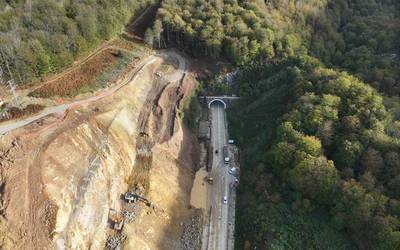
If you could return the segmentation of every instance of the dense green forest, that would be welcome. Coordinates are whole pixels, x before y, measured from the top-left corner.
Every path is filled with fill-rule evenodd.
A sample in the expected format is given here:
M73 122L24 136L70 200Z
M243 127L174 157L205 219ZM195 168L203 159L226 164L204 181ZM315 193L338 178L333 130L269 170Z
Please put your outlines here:
M382 99L376 90L350 75L327 68L317 60L306 56L301 56L270 64L264 64L246 68L239 78L238 92L242 98L241 104L232 112L231 121L232 131L241 145L245 164L242 175L244 186L240 188L238 219L238 244L243 247L247 241L262 248L276 246L296 248L303 244L301 249L344 249L335 244L331 245L333 236L344 241L343 237L333 234L315 239L318 231L335 229L339 232L347 232L358 249L398 249L400 245L400 224L398 184L400 177L400 123L391 119L383 104ZM314 224L305 227L308 231L293 232L297 240L290 239L293 235L281 235L282 225L275 225L276 216L280 214L281 220L289 230L298 227L289 217L288 206L297 217L314 217L324 212L328 213L321 217L327 221L323 226ZM275 210L273 217L268 213Z
M300 52L304 53L309 45L310 30L306 21L324 7L324 1L318 0L306 1L300 5L292 1L268 1L268 5L261 1L240 1L232 0L228 1L216 0L199 1L189 0L178 1L172 0L165 0L158 12L158 18L153 29L147 32L146 40L156 47L166 44L174 44L189 53L199 56L209 56L215 58L223 56L235 64L242 65L256 59L268 59L278 56L286 57ZM300 18L296 18L298 11L304 14Z
M107 40L122 32L124 27L132 17L148 6L154 0L84 0L80 1L70 0L61 1L49 0L0 0L0 66L3 73L3 80L12 78L17 83L26 83L51 72L56 72L70 65L79 56L92 50L103 40Z
M155 47L162 47L168 44L177 46L189 53L199 56L210 56L216 58L222 56L236 64L242 65L254 60L263 61L277 57L285 57L308 52L322 60L327 66L337 66L357 75L373 86L389 95L400 95L400 66L399 62L400 36L400 3L395 0L380 1L376 0L318 0L296 1L287 0L263 1L259 0L247 1L235 1L210 0L204 1L184 0L180 1L170 0L164 0L158 15L158 19L153 29L147 31L146 40Z
M384 1L374 0L336 0L331 2L323 13L313 20L313 33L311 46L313 55L317 56L325 63L330 66L337 66L345 69L355 74L376 88L389 95L400 95L400 65L399 61L400 39L400 2L396 0L388 0Z
M145 40L153 47L175 46L193 55L225 59L237 66L239 70L232 91L242 97L241 101L229 114L231 133L236 137L242 151L242 179L238 194L236 245L238 249L400 249L400 132L398 96L400 92L399 85L399 3L394 0L313 0L305 1L283 0L250 0L246 1L230 0L182 1L165 0L158 12L158 17L153 27L146 32ZM384 99L380 92L394 97Z

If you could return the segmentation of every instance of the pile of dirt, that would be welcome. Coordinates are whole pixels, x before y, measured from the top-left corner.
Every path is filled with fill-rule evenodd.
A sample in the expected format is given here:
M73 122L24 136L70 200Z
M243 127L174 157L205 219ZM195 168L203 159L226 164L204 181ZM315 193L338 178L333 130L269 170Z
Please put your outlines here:
M44 106L37 104L29 104L24 108L22 109L18 107L11 107L7 109L7 115L1 116L0 117L0 122L6 121L9 120L17 119L29 116L30 115L37 113L45 108L44 107Z
M19 154L19 139L15 138L3 137L0 141L0 180L2 180L3 175L3 171L5 171L7 167L11 166L10 165L15 163L15 157L16 159L18 152Z
M117 62L117 58L119 55L119 51L115 49L105 49L91 57L86 61L79 67L74 68L66 73L55 79L50 81L31 92L29 96L35 97L46 98L57 96L67 96L83 86L84 85L89 83L102 73L105 69L111 66Z

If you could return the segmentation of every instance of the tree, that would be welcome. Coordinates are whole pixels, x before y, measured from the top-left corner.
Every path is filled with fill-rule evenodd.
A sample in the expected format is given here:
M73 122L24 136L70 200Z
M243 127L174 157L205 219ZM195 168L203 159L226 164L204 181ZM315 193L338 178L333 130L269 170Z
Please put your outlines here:
M361 159L361 163L365 171L371 172L375 175L376 175L381 171L384 166L384 161L382 157L380 152L371 147L369 147L363 154Z
M161 48L161 35L163 31L162 23L161 21L157 19L154 23L153 28L154 40L156 40L158 48Z
M154 46L154 42L155 36L153 31L152 28L148 28L145 33L144 38L145 43L149 46L152 47Z
M356 141L344 140L338 147L337 153L334 154L334 160L337 166L341 167L342 168L353 168L355 164L358 160L361 155L363 148L362 144L358 141Z
M328 203L332 196L335 189L338 178L338 174L332 161L328 161L325 157L320 156L320 157L307 156L307 157L300 161L289 173L290 177L289 178L290 183L305 196L312 199L316 199L323 203Z

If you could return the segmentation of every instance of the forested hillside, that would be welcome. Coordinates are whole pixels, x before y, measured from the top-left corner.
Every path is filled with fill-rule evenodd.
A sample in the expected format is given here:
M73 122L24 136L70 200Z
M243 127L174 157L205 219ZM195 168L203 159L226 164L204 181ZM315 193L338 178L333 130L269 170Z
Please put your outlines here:
M196 1L186 0L182 1L166 0L162 2L162 7L158 12L158 20L155 24L153 29L147 32L146 40L156 47L166 44L175 45L189 53L199 56L209 56L215 58L223 56L235 64L242 65L255 59L264 60L276 57L285 57L299 53L305 53L309 44L311 33L306 20L318 15L323 9L325 1L317 0L304 1L296 3L295 1L267 1L267 5L262 0L250 1L224 1L216 0Z
M243 98L241 103L231 114L232 133L237 137L242 149L245 164L242 179L244 186L240 189L238 219L238 238L239 250L248 242L261 248L268 246L296 248L302 243L301 249L349 249L343 241L343 236L339 244L334 233L321 233L334 229L338 232L347 232L359 249L398 249L400 245L399 211L400 149L400 122L392 120L387 112L377 91L350 75L326 68L316 60L306 56L287 59L278 63L247 68L240 76L238 94ZM293 217L297 220L306 217L308 221L299 226L297 221L293 221ZM323 226L318 221L311 222L317 215L322 217ZM281 224L275 224L277 220L281 220Z
M262 60L278 57L283 58L308 51L329 66L334 66L345 69L355 74L371 85L389 95L400 95L400 66L399 62L400 38L400 3L395 0L382 1L374 0L322 0L294 1L287 0L269 1L254 0L250 1L221 1L217 0L197 1L182 1L178 4L172 0L164 0L158 15L159 19L153 30L147 31L147 41L157 48L170 44L177 46L189 53L199 56L210 56L216 58L222 56L237 64L244 64L255 59Z
M380 91L389 95L399 95L399 5L397 1L353 0L301 1L281 0L261 1L212 0L202 1L184 0L180 1L166 0L159 11L154 27L146 32L146 42L155 47L176 46L195 56L208 56L216 58L224 58L238 66L239 71L233 91L242 97L241 102L230 113L231 134L237 138L242 150L242 179L238 199L236 247L240 249L368 249L400 249L400 237L400 124L386 108Z
M63 1L47 0L0 0L0 66L3 73L3 78L7 80L13 78L16 83L26 83L36 78L44 76L50 72L56 72L70 65L79 56L94 49L100 41L109 39L122 32L124 27L133 16L138 14L154 0L101 0L95 1L89 0L81 1L67 0Z
M355 74L376 88L389 95L400 95L400 65L399 61L400 39L400 2L396 0L389 0L385 1L375 0L335 0L330 3L322 14L313 20L312 53L323 60L323 62L330 66L337 66L345 69Z

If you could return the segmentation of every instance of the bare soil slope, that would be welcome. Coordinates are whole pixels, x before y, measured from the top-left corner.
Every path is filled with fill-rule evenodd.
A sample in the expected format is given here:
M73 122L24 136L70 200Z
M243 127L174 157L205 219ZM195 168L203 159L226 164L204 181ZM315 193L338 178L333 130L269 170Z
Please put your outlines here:
M182 80L176 77L182 65L165 65L165 60L159 57L155 62L139 72L134 81L124 87L113 95L100 100L75 107L61 117L49 117L38 123L17 130L0 138L0 249L89 249L101 249L105 247L107 240L116 235L116 231L110 229L109 212L111 208L121 213L127 204L120 197L127 190L135 191L140 190L140 194L150 201L150 207L141 202L132 223L126 223L120 235L126 235L125 249L184 249L181 239L184 222L195 212L189 209L190 194L198 152L196 139L182 124L176 115L181 102L193 89L193 81ZM162 77L156 77L156 72L161 72Z

